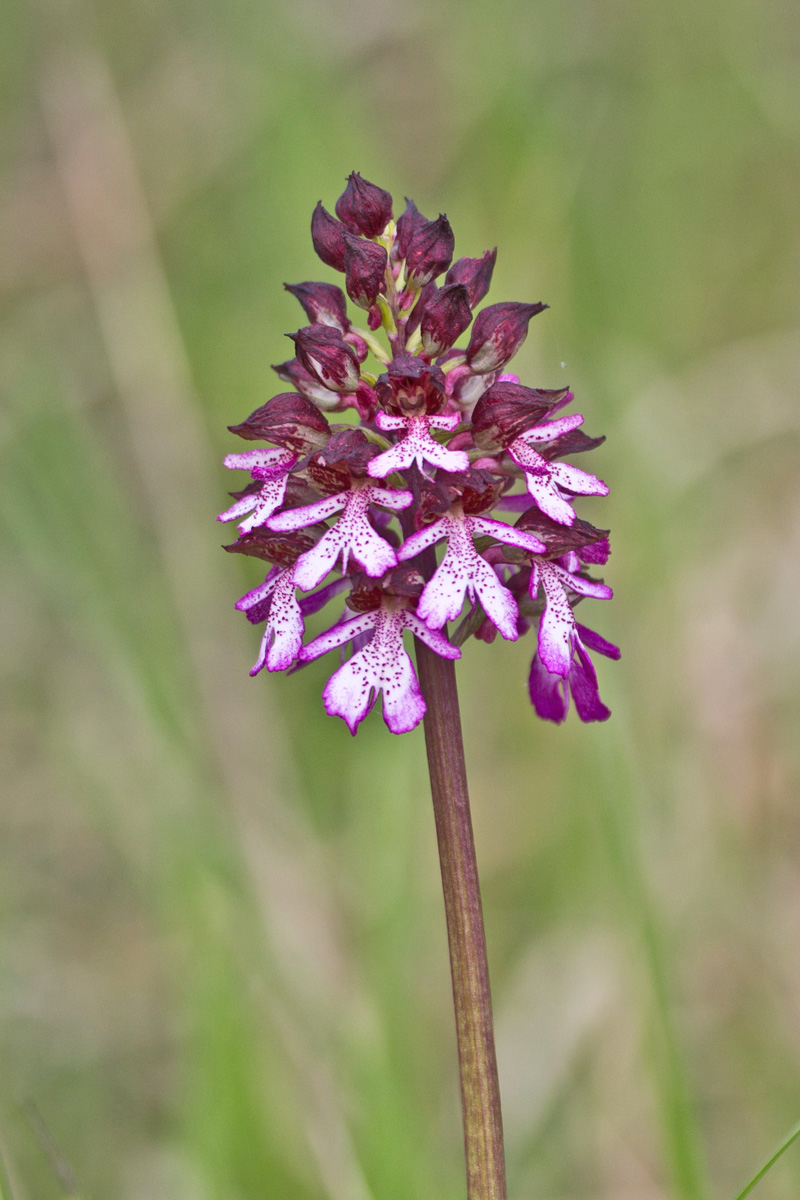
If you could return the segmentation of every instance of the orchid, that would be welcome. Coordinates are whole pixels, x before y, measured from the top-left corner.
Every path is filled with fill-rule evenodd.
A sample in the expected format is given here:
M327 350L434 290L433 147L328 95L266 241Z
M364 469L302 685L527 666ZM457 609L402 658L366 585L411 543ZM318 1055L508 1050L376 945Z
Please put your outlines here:
M218 516L219 521L237 520L248 513L252 514L239 525L240 532L246 532L265 523L274 512L281 507L285 496L289 473L299 457L290 451L261 449L225 456L224 465L231 469L249 470L254 481L263 485L253 492L248 491L229 508Z
M575 620L574 608L586 599L611 599L611 588L587 572L610 557L608 533L575 515L576 498L608 494L602 479L561 460L603 444L582 432L583 415L556 415L574 400L570 390L527 388L508 367L545 303L499 302L475 311L489 291L497 250L453 261L455 237L445 214L428 220L411 200L396 221L390 193L353 172L330 214L319 202L311 218L311 243L324 264L344 275L344 287L310 281L284 286L299 302L309 323L290 335L296 356L274 369L293 390L274 396L230 431L269 446L226 456L225 467L250 472L250 482L218 519L239 522L239 538L225 549L268 562L267 577L236 603L251 623L265 625L253 674L297 669L338 649L340 661L322 689L325 712L342 719L353 736L381 696L384 720L391 734L409 733L423 721L441 865L456 1016L468 1200L506 1200L504 1150L488 969L454 664L469 636L490 644L499 634L510 643L537 629L537 645L528 674L529 699L538 716L560 725L572 701L582 721L607 720L590 651L618 659L618 648ZM335 602L333 624L304 643L305 620ZM352 323L346 298L364 312L364 325ZM403 640L413 634L415 664ZM451 634L446 624L462 617Z
M468 455L463 451L447 449L431 436L430 429L435 428L452 432L461 421L458 413L436 415L416 414L397 416L381 412L377 415L376 422L381 431L404 431L404 435L400 441L372 461L369 466L369 474L376 478L384 478L394 472L409 469L414 462L421 471L425 462L447 471L465 470L469 464Z
M426 706L400 635L407 629L437 655L447 658L472 635L487 643L498 633L511 642L538 628L538 645L528 684L536 713L560 722L570 693L583 720L606 719L605 705L583 701L597 681L572 611L585 598L609 598L610 588L586 575L586 563L602 564L609 556L606 531L588 532L574 511L576 498L607 494L605 482L563 459L602 443L582 433L583 415L563 413L572 392L525 387L508 364L525 342L531 320L548 308L541 302L481 304L491 284L497 250L454 260L454 236L446 215L427 219L410 200L396 220L390 193L353 172L331 213L318 203L311 225L313 247L324 263L344 276L342 284L308 281L284 286L300 303L307 324L290 334L296 357L274 368L289 389L271 398L231 431L263 445L225 458L226 468L248 472L251 480L217 519L238 522L239 537L229 550L264 558L271 567L265 579L236 603L252 622L265 626L253 672L285 670L319 657L325 646L339 646L346 659L323 690L324 705L354 733L381 691L385 719L393 733L407 732L420 722ZM339 599L338 621L303 647L305 616ZM417 571L418 585L410 591L400 569ZM368 606L354 598L373 587ZM446 624L463 618L448 636Z
M412 558L441 539L447 538L447 552L422 593L417 612L434 629L439 629L461 612L466 592L474 602L476 597L480 600L486 613L507 640L516 640L518 608L512 594L502 583L493 569L475 548L472 539L484 535L535 554L547 549L534 535L510 527L499 521L467 515L458 503L438 521L408 538L397 556L402 560Z
M428 627L418 615L393 598L385 598L379 607L333 627L306 645L299 653L300 661L309 661L366 633L372 633L369 642L335 672L325 687L323 698L327 714L342 716L352 734L371 708L377 693L383 691L384 720L392 733L402 733L414 728L425 714L426 707L412 663L402 644L403 632L408 629L440 656L452 659L460 658L461 652L440 633Z

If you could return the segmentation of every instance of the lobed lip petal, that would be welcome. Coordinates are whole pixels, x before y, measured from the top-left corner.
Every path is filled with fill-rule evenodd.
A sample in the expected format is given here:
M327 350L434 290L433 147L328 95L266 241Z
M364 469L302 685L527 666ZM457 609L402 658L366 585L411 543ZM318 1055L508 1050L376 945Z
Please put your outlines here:
M515 527L511 527L500 521L479 517L474 517L470 519L474 534L485 534L507 544L531 551L538 554L546 552L547 548L543 542L532 534Z
M409 628L437 652L449 658L459 657L461 652L442 636L427 628L417 616L395 602L387 601L382 605L322 634L300 651L300 660L307 661L374 629L373 637L332 675L322 693L327 714L343 717L352 735L371 709L379 693L383 693L383 716L390 731L396 734L411 731L423 718L426 708L412 663L403 646L403 631Z
M351 556L370 577L378 577L397 564L397 556L390 544L373 528L368 519L368 509L371 502L402 509L414 499L409 491L393 492L383 488L359 487L330 499L338 502L336 507L344 510L336 525L325 533L318 543L298 559L296 574L299 586L305 590L316 586L335 565L341 554L344 572ZM319 519L321 508L328 501L309 506L308 513L313 513L312 519Z
M414 557L428 547L433 545L446 535L448 527L445 519L442 519L409 536L398 551L398 557L401 562Z
M294 566L270 572L264 584L250 592L237 603L236 607L245 612L249 619L255 623L266 620L266 626L262 639L258 658L249 672L252 677L265 668L270 671L284 670L294 662L301 648L304 628L303 617L296 596L296 584L294 578Z
M546 606L541 619L538 640L539 656L548 671L566 678L569 674L573 651L574 617L565 592L559 580L548 564L542 564L540 576L546 599Z
M412 557L444 536L448 539L447 552L424 590L418 606L418 614L432 629L439 629L449 620L455 619L460 613L467 593L480 599L487 614L507 640L517 640L518 607L510 591L502 584L495 571L475 549L472 539L488 529L496 536L494 527L509 529L500 523L466 515L458 509L453 509L434 525L410 536L399 552L401 559ZM509 530L510 535L515 536L521 531Z
M430 416L426 414L418 414L400 417L389 417L379 414L378 423L381 428L387 430L405 427L407 433L398 443L369 462L368 471L373 478L383 478L396 471L408 470L414 462L422 472L424 462L447 471L465 471L470 464L466 451L450 450L435 440L430 433L430 426L452 430L459 422L458 414Z

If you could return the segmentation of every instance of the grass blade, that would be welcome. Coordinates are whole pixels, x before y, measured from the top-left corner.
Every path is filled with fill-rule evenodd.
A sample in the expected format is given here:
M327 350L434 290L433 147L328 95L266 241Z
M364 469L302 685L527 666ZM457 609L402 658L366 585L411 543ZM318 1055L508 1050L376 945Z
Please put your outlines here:
M778 1148L741 1191L736 1196L735 1200L744 1200L750 1193L756 1185L767 1173L788 1148L800 1137L800 1122L798 1122L784 1139Z

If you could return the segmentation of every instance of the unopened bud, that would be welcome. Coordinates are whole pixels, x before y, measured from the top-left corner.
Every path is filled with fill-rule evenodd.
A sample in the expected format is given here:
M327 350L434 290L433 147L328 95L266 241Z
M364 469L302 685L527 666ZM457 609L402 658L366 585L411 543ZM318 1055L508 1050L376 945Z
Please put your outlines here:
M518 351L527 337L528 325L532 317L548 307L544 303L528 304L513 302L502 302L483 309L476 318L466 356L467 363L474 372L484 374L497 370L506 364Z
M273 364L273 368L280 379L294 386L301 395L312 402L323 411L333 411L342 407L342 396L338 393L327 388L320 384L317 378L308 371L298 359L295 358L280 364Z
M313 450L321 449L327 442L330 435L328 423L316 406L302 395L295 393L281 393L256 410L242 423L228 427L230 431L247 440L267 440L299 454L306 454Z
M460 283L454 283L445 286L439 290L426 305L420 326L423 350L433 358L451 348L460 335L466 330L472 319L467 287Z
M417 300L406 321L406 335L411 336L420 326L422 317L428 304L436 294L438 290L435 282L431 281L418 292L404 293L411 296L417 295Z
M427 218L419 212L413 201L406 198L406 208L398 220L395 241L392 253L393 260L398 261L405 258L413 236L421 229L428 224Z
M490 286L497 255L496 248L490 251L487 250L481 258L460 258L451 266L446 276L445 285L456 283L464 284L467 289L470 307L474 309L487 293Z
M359 366L356 353L352 346L345 342L338 331L323 325L312 325L303 328L295 334L288 335L295 343L297 355L303 366L327 389L341 393L353 393L359 382Z
M351 300L362 309L369 310L375 303L385 284L385 272L388 259L386 249L375 242L365 240L345 232L345 257L346 289Z
M381 234L392 217L392 198L390 193L366 180L358 172L352 172L348 178L347 187L336 202L335 211L341 222L353 233L373 238Z
M285 289L298 299L310 322L327 325L346 333L350 324L347 314L346 299L344 293L337 285L321 282L304 282L296 285L284 284Z
M427 222L416 229L411 238L406 255L407 273L408 280L413 286L421 287L445 271L451 263L455 244L453 232L445 215L441 213L436 220Z
M343 225L328 213L320 201L313 212L311 223L311 231L313 247L316 253L325 264L339 271L344 271L345 267L344 261L345 251L344 235L346 231Z

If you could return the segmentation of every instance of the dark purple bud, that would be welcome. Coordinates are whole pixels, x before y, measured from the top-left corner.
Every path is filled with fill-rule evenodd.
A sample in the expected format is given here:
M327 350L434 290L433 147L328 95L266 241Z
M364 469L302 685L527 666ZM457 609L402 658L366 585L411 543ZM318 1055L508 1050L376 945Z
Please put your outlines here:
M385 284L385 274L388 258L386 249L375 242L365 240L345 232L345 257L346 289L351 300L362 309L369 310L375 303Z
M470 307L474 309L485 296L489 290L497 255L496 248L490 251L487 250L481 258L461 258L452 265L446 276L445 285L456 283L464 284L467 288Z
M254 557L285 567L293 564L301 554L312 548L326 530L326 526L322 523L300 530L285 532L272 531L265 526L261 526L241 536L233 543L223 547L226 551Z
M380 309L377 305L373 305L369 310L367 320L368 329L373 332L380 328L382 323L382 317Z
M392 198L390 193L366 180L358 172L352 172L348 178L347 187L336 202L335 211L340 220L352 233L374 238L381 234L392 217Z
M458 338L468 327L472 319L467 287L460 283L454 283L445 286L437 291L427 304L420 325L423 349L429 356L434 357L451 348Z
M507 447L522 433L538 424L568 394L568 389L553 391L534 389L518 384L497 381L480 397L472 413L472 422L476 445L487 453Z
M571 526L557 524L534 506L525 511L515 523L515 527L532 533L547 546L547 557L557 558L572 551L580 551L584 547L601 542L608 537L609 530L598 529L587 521L577 518Z
M312 325L303 328L295 334L287 335L294 341L298 357L304 367L327 389L341 393L353 393L358 385L360 375L357 355L353 347L346 343L338 331L323 325Z
M531 318L549 306L542 303L528 304L513 302L502 302L483 309L476 318L466 356L467 363L475 373L484 374L501 368L516 354L526 339Z
M247 440L264 440L269 441L300 454L306 454L325 445L330 435L329 424L317 407L309 400L297 393L283 393L274 397L256 410L242 423L228 427L230 431Z
M404 293L412 297L417 295L416 302L407 319L406 326L406 333L409 337L420 327L422 318L428 304L436 294L438 290L435 282L431 281L418 292Z
M344 429L332 435L325 448L314 456L314 462L324 468L343 467L353 476L360 478L366 477L369 461L381 452L377 446L368 440L363 431L357 428Z
M311 231L313 247L316 253L325 264L339 271L345 271L344 258L345 250L344 235L346 231L343 225L328 213L319 201L313 213L311 223Z
M333 327L345 333L351 324L347 315L346 298L342 290L336 285L320 282L305 282L294 285L284 284L285 289L297 298L311 323L317 323Z
M340 408L342 403L342 398L340 394L322 386L316 377L307 370L298 359L295 358L280 364L273 364L272 368L283 381L291 384L306 398L311 401L323 411L329 411Z
M426 218L418 210L413 201L406 198L406 208L403 213L398 219L396 237L392 253L393 260L398 261L406 257L411 240L416 233L429 223Z
M454 236L447 218L443 213L436 220L427 222L415 231L410 241L406 255L407 275L409 281L416 287L421 287L445 271L451 263L454 249Z
M419 356L407 355L398 355L378 379L375 389L379 402L388 412L405 414L424 412L434 414L442 411L446 404L445 377L439 367L425 363Z

